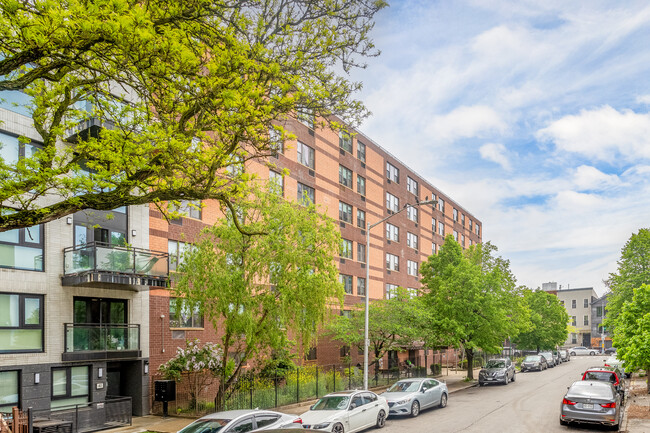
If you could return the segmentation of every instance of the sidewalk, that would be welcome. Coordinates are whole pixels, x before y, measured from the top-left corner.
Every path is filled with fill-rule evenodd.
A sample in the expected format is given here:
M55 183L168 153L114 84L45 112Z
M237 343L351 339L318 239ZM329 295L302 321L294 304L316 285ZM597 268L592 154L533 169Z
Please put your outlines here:
M162 433L175 433L194 421L196 418L172 416L165 418L153 415L138 417L133 417L132 424L133 425L104 431L108 433L140 433L146 431L150 431ZM450 394L460 390L472 387L477 385L477 381L469 382L465 382L466 372L443 369L443 374L435 379L446 383ZM299 415L307 411L316 400L312 400L272 409L284 413ZM377 393L383 392L387 387L370 388ZM473 377L477 378L479 369L475 369Z
M630 433L650 433L650 396L647 392L647 388L646 377L639 377L635 373L630 380L624 418L620 431Z

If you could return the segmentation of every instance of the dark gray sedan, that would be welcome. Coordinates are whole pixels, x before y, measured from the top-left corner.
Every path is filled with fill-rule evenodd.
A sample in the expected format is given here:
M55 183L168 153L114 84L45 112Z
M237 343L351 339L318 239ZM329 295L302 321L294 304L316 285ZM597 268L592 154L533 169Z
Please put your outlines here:
M545 358L540 355L528 355L522 362L520 367L520 371L522 372L535 370L542 371L548 368L548 365Z
M509 358L500 358L496 359L488 360L484 368L479 371L479 385L483 386L489 383L501 383L505 385L510 381L515 381L515 366Z
M560 424L565 425L572 423L579 423L598 424L615 427L617 428L621 419L622 413L621 402L621 396L611 384L604 382L588 380L573 382L563 399L561 406L560 419Z

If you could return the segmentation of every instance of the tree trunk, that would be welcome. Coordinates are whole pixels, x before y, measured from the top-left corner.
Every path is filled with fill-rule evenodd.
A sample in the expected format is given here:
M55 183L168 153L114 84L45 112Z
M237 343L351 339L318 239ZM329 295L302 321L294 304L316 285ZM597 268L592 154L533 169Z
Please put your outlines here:
M467 375L468 379L472 380L474 379L473 374L473 364L474 354L473 349L469 348L466 348L465 351L467 358Z

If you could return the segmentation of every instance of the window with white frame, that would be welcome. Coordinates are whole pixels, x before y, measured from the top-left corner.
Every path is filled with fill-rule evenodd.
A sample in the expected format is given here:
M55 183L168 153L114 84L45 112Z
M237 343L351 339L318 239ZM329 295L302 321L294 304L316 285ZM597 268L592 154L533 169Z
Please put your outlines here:
M573 299L571 303L572 304L572 308L574 309L577 308L577 300Z
M340 148L349 153L352 153L352 139L351 134L345 131L340 131L339 134L339 144Z
M465 225L465 214L461 214L461 223L464 228Z
M357 157L360 161L365 163L366 159L366 148L365 144L359 141L357 141Z
M363 196L367 195L366 194L366 180L363 176L357 175L357 192Z
M339 204L339 218L340 220L348 223L352 223L353 222L352 218L352 206L346 203L340 201Z
M443 213L444 213L444 204L445 206L444 200L440 198L439 200L438 198L438 210Z
M396 296L396 292L398 287L398 285L388 283L387 282L385 286L386 290L386 299L390 299L395 296Z
M282 139L282 135L280 131L273 126L269 127L269 136L270 146L273 152L275 157L284 152L284 143Z
M198 304L192 305L180 298L170 298L169 316L170 324L170 328L204 328L204 321L203 316L200 311L200 307Z
M407 260L407 271L408 275L414 276L418 276L418 262L409 260Z
M406 210L407 218L412 221L416 223L418 223L419 219L418 210L417 208L409 205Z
M418 296L418 290L415 288L408 288L407 290L409 294L410 298L414 299L415 298Z
M577 344L577 337L576 333L572 333L571 336L571 343L573 344Z
M461 245L464 249L466 245L465 244L465 235L463 234L461 234Z
M386 268L391 271L399 271L399 258L397 255L389 254L391 253L386 253Z
M410 232L407 232L407 246L408 246L417 250L418 248L418 237L417 235Z
M458 220L458 210L454 208L453 209L453 219L456 223Z
M11 370L7 371L0 371L0 413L11 413L13 406L19 406L19 399L20 391L19 382L20 372L17 370Z
M584 315L583 320L583 324L584 326L588 326L589 324L589 317L588 315Z
M308 168L315 169L315 154L314 149L299 141L298 140L297 147L297 161L301 164L307 166Z
M399 183L399 169L393 165L389 162L387 162L386 165L386 169L387 179L388 179L397 183Z
M475 231L476 235L480 235L480 228L478 224L479 223L475 223Z
M312 187L305 185L301 183L297 183L297 199L299 203L306 205L310 204L315 203L315 191Z
M339 165L339 183L349 188L352 188L352 171L349 169L341 165Z
M437 254L437 245L436 243L432 243L432 254Z
M269 170L269 182L276 186L273 188L277 188L279 194L283 194L284 190L284 177L279 173L271 170L270 172ZM275 191L275 189L272 190Z
M457 243L458 241L459 243L459 233L455 230L453 230L453 236Z
M184 260L184 256L191 247L191 244L184 242L173 240L168 240L169 267L169 271L175 271L182 265Z
M398 197L395 196L388 192L386 192L386 205L387 209L393 212L398 212L399 208L399 201Z
M583 306L584 308L588 308L589 306L589 301L586 297L583 302Z
M411 178L412 177L407 176L407 190L413 194L417 197L419 192L418 187L418 182Z
M341 239L340 256L342 258L353 259L353 241L346 239Z
M366 245L364 244L358 243L357 246L357 261L363 263L367 262L366 261Z
M362 209L357 209L357 226L365 229L366 227L366 222L365 218L366 214L365 211L361 210Z
M436 220L434 217L432 220L432 232L435 233L437 229Z
M444 223L443 225L442 221L439 221L438 224L438 234L444 237L445 233Z
M361 277L357 277L357 295L361 296L365 296L366 292L366 279Z
M302 123L309 127L310 129L314 129L315 125L315 117L313 109L306 107L299 107L297 114L297 119Z
M473 229L473 222L470 218L469 220L469 227L470 233Z
M576 316L572 316L572 326L576 326L577 324L577 320Z
M387 239L392 241L399 242L399 229L398 227L394 225L389 223L385 223L386 225L386 237Z
M350 275L343 274L339 274L339 281L343 284L345 293L348 294L352 294L352 276Z

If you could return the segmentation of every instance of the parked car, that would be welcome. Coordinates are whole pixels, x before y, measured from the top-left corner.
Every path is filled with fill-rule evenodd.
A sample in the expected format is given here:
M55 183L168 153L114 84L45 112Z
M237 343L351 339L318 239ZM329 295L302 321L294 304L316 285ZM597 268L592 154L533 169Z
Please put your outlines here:
M548 365L546 360L543 356L539 355L528 355L522 362L520 367L520 371L522 372L535 370L542 371L548 368Z
M583 373L582 380L593 380L606 382L611 384L616 388L617 392L624 393L624 386L622 378L622 372L615 367L590 367Z
M617 350L616 348L612 347L611 347L604 350L604 353L609 355L616 354Z
M373 426L380 428L384 427L386 419L389 414L389 407L385 398L369 391L351 390L331 393L321 398L306 412L301 415L302 425L304 429L320 430L337 433L351 433L358 432Z
M613 355L604 360L604 365L607 367L616 367L622 371L626 378L630 378L631 376L631 372L630 372L625 369L623 365L623 361L619 360L615 355Z
M177 433L230 433L243 431L250 432L257 432L272 429L292 427L300 427L301 420L296 416L268 410L262 410L255 409L251 410L234 410L214 413L204 416L193 422Z
M622 414L622 397L610 383L598 381L585 380L575 382L570 386L561 403L560 424L567 425L570 423L588 423L606 425L618 427Z
M559 352L559 351L556 350L552 352L555 364L558 365L562 363L562 358Z
M447 405L448 391L446 384L433 379L420 378L418 379L407 379L398 381L380 395L386 398L389 408L389 415L410 415L414 417L418 416L421 410L431 407L436 406L443 408Z
M570 361L570 355L569 351L565 349L560 349L559 352L563 362L567 362Z
M556 365L555 360L552 353L547 351L548 352L540 352L539 354L545 358L548 364L548 367L552 368Z
M479 371L479 385L483 386L489 383L502 383L506 386L509 381L515 381L515 366L509 358L499 358L488 360L485 366Z
M573 356L586 355L590 355L592 356L599 352L598 351L594 349L589 348L582 346L577 346L570 349L570 355Z

